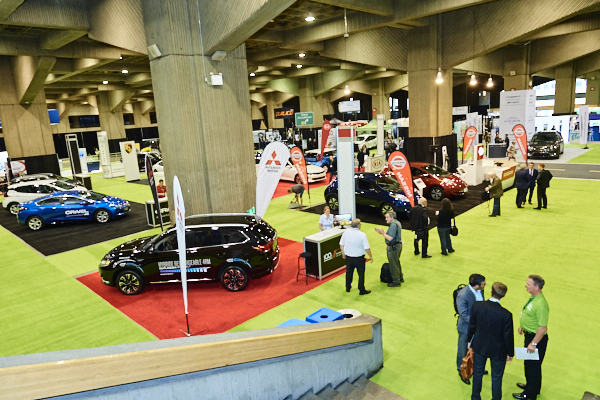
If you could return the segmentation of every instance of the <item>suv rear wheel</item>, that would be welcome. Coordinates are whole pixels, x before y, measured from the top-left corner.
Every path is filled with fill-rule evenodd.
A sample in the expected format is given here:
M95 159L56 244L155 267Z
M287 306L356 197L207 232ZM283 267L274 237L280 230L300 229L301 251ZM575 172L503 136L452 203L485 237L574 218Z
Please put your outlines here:
M117 287L123 294L128 295L136 295L142 292L144 288L145 284L144 278L141 275L141 274L133 270L126 270L119 273L115 281Z
M224 288L230 291L241 291L247 286L249 279L248 273L242 267L235 265L227 265L223 270L220 275L220 282Z

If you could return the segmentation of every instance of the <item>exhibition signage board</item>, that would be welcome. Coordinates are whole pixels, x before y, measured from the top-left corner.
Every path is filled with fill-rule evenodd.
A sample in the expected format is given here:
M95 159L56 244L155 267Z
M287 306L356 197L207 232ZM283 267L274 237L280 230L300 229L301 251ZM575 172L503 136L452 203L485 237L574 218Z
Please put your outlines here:
M146 154L145 161L146 173L148 177L149 184L151 189L155 205L160 205L159 201L158 196L155 179L150 158ZM162 217L162 213L158 211L158 216L161 230L164 230Z
M296 126L307 126L314 125L314 116L313 112L299 112L294 114L295 118L295 122Z
M325 119L323 124L322 126L320 140L320 152L321 158L323 157L324 149L326 148L327 144L329 141L330 132L332 127L330 122L328 121L330 120Z
M270 201L275 191L287 162L290 157L290 152L286 145L281 142L273 142L268 144L262 153L257 174L256 199L256 216L262 218L266 212Z
M306 161L302 152L298 147L293 147L290 151L290 157L300 177L302 185L304 186L310 197L309 187L308 182Z
M516 91L500 92L500 134L503 136L512 133L515 126L520 124L524 128L526 136L526 141L530 140L535 132L535 105L536 95L535 90L520 90ZM527 153L525 148L524 154Z
M188 313L187 282L186 244L185 241L185 207L180 183L177 176L174 176L173 183L174 211L176 219L176 225L179 259L179 265L180 269L183 293L184 306L186 317Z
M580 136L580 144L586 145L588 136L589 128L589 105L583 105L579 107Z
M126 181L132 181L139 180L140 178L138 161L137 160L137 154L134 141L124 141L119 143Z
M79 148L77 136L76 134L66 134L65 139L69 158L71 166L72 175L81 174L82 172L81 168L81 164L79 154Z
M465 132L465 134L463 140L463 162L474 141L474 140L477 135L477 128L474 126L469 126Z
M360 112L361 110L360 104L360 100L355 100L351 101L342 101L338 103L338 108L340 113L349 112Z
M521 124L518 124L513 127L513 134L518 145L524 158L526 164L527 162L527 137L525 129Z
M403 153L398 151L394 151L390 156L388 160L388 164L390 169L391 169L399 183L400 183L403 189L404 193L410 202L411 206L414 206L414 200L413 185L412 176L409 163L406 157Z
M294 109L290 108L279 108L274 110L275 112L275 117L276 119L289 118L293 118L294 116Z

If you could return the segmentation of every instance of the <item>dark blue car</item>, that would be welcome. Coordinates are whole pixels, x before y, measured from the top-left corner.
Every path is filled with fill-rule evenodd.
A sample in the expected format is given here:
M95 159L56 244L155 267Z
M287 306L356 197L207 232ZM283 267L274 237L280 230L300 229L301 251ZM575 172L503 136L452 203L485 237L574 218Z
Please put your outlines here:
M390 211L394 211L399 215L405 214L410 210L411 206L408 199L405 195L399 182L392 176L383 175L374 173L359 173L355 175L355 201L357 206L372 207L379 209L383 216ZM325 200L332 210L336 210L339 208L338 193L338 180L334 179L325 191ZM415 194L415 204L419 196Z
M17 217L19 223L23 225L27 225L30 229L36 231L42 228L45 224L49 224L76 221L94 220L100 223L105 223L112 219L130 212L130 205L128 201L122 199L93 192L72 190L70 191L59 191L52 194L27 203L20 204L20 208Z

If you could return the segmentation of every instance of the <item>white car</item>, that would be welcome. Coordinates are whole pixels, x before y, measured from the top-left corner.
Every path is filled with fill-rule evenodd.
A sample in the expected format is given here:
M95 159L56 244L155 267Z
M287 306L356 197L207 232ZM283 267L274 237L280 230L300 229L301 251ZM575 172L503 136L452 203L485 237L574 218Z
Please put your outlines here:
M74 190L87 191L86 187L79 185L75 185L59 180L33 180L9 185L3 201L1 205L12 214L17 215L19 211L19 204L28 202L52 193L56 191L69 190Z
M307 164L307 168L308 182L311 183L319 181L326 179L326 170L320 167L311 164ZM280 180L296 182L297 183L302 183L295 167L290 159L288 160L281 177ZM256 153L255 158L256 170L257 174L259 166L261 153Z
M152 168L155 173L158 172L164 172L163 161L161 160L154 164Z
M367 149L372 149L377 147L377 135L373 134L362 134L357 136L355 140L355 144L357 145L359 150L364 146L362 145L366 145Z

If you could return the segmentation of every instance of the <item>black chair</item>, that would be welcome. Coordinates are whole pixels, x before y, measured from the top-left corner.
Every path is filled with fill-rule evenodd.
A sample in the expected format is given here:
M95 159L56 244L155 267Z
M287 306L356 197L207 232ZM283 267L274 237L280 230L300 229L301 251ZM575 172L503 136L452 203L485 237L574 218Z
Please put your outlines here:
M306 278L306 284L308 284L308 276L306 270L306 259L312 256L313 255L309 252L303 252L299 255L298 260L298 265L297 282L300 275L304 275ZM304 260L304 265L301 269L300 263L300 259L303 258Z

